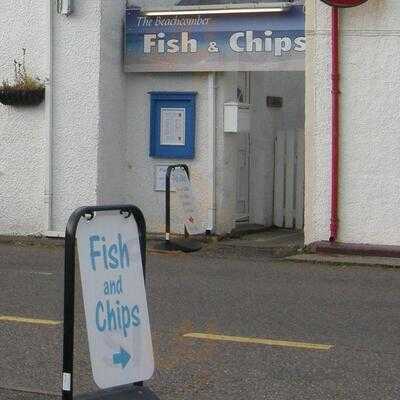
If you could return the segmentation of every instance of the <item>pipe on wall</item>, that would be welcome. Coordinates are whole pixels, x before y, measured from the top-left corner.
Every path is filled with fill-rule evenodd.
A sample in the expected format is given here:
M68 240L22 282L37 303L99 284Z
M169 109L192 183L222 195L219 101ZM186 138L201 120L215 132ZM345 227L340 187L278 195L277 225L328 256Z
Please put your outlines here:
M208 217L208 223L207 234L215 233L216 229L216 130L216 73L211 71L208 75L208 115L209 147L208 145L209 153L209 167L210 189L210 195Z
M46 93L45 97L46 107L46 149L45 172L45 190L44 194L45 212L45 228L47 236L52 236L52 216L53 194L53 0L47 0L48 16L48 77L46 81Z
M339 45L339 9L336 7L332 7L332 147L331 190L331 213L330 236L329 240L334 243L337 239L339 222L338 219L339 180L339 155L340 113L340 84Z

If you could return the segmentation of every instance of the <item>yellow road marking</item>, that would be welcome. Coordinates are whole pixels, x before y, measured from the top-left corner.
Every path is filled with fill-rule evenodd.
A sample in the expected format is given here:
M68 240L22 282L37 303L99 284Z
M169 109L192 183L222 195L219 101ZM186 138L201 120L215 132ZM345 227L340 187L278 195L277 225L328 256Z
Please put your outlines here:
M45 325L53 325L51 326L59 325L63 322L59 321L51 320L40 319L26 318L22 317L10 316L1 316L0 314L0 322L7 322L24 323L28 324Z
M329 350L335 346L331 345L309 343L277 340L266 339L245 337L228 336L224 335L219 335L196 333L189 333L189 334L182 335L187 338L203 339L207 340L224 341L235 342L249 344L260 344L264 345L284 347L299 348L313 350Z

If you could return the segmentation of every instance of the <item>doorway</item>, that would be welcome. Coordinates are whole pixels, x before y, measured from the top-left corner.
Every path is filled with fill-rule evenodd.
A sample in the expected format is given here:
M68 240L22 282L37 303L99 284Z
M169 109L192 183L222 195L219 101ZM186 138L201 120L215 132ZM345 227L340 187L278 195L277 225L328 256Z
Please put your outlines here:
M244 136L240 141L237 146L242 161L238 188L237 209L245 207L241 201L247 188L249 193L248 222L266 227L274 227L302 230L304 223L304 142L305 113L304 109L305 91L305 81L304 72L276 71L267 71L263 72L251 72L248 86L250 90L249 100L251 113L251 128L246 142ZM242 159L245 153L247 143L249 165L246 171ZM247 186L244 179L247 171L249 178Z
M250 142L251 132L242 131L238 133L237 156L237 161L236 196L236 223L250 223L250 154L251 146ZM236 78L236 101L247 109L249 109L251 98L250 86L251 86L251 72L238 72Z
M304 219L304 137L303 132L294 130L277 131L274 143L274 198L273 225L280 228L299 229L303 229Z
M239 223L249 222L249 218L250 184L249 180L250 178L250 138L249 133L239 133L238 142L239 140L237 159L237 180L236 185L237 189L236 200L236 222Z

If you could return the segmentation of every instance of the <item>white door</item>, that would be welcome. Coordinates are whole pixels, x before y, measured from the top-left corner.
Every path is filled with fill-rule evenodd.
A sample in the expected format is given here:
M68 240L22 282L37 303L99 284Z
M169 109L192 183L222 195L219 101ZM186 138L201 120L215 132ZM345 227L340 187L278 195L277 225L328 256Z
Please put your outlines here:
M281 131L277 133L275 140L274 200L274 225L278 227L303 229L304 221L304 131L294 131Z
M240 133L238 139L240 143L239 144L237 158L238 156L237 163L237 191L236 214L236 222L249 222L249 159L250 153L249 138L249 134L245 133Z

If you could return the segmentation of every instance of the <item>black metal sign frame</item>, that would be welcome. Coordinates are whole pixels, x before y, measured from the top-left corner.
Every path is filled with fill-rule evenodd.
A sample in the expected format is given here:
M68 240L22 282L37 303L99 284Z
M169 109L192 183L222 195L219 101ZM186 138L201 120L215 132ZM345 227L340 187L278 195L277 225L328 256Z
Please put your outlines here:
M188 253L197 251L201 250L203 244L198 241L190 239L189 234L185 225L185 238L181 240L176 239L172 241L170 236L171 232L171 175L174 170L179 168L184 169L190 181L190 177L189 168L186 164L177 164L168 166L166 174L165 207L165 240L160 243L156 246L156 249L164 251L182 251Z
M190 181L190 176L189 167L185 164L177 164L168 166L166 176L166 194L165 199L166 211L165 209L166 221L165 225L166 227L165 238L167 245L170 244L170 234L171 216L170 218L171 212L170 202L171 196L171 175L173 170L180 168L184 169ZM188 238L188 232L185 226L185 237Z
M133 216L137 224L138 228L144 276L145 278L146 252L146 226L145 219L141 210L137 207L133 205L115 205L109 206L82 207L75 210L70 217L66 228L65 239L65 266L64 289L64 318L63 341L63 383L62 400L73 400L73 370L74 348L74 329L75 309L74 305L75 295L75 249L77 228L81 218L86 218L89 220L95 218L95 213L99 212L118 211L126 218ZM138 382L132 386L142 386L143 382ZM120 389L126 392L126 386Z

